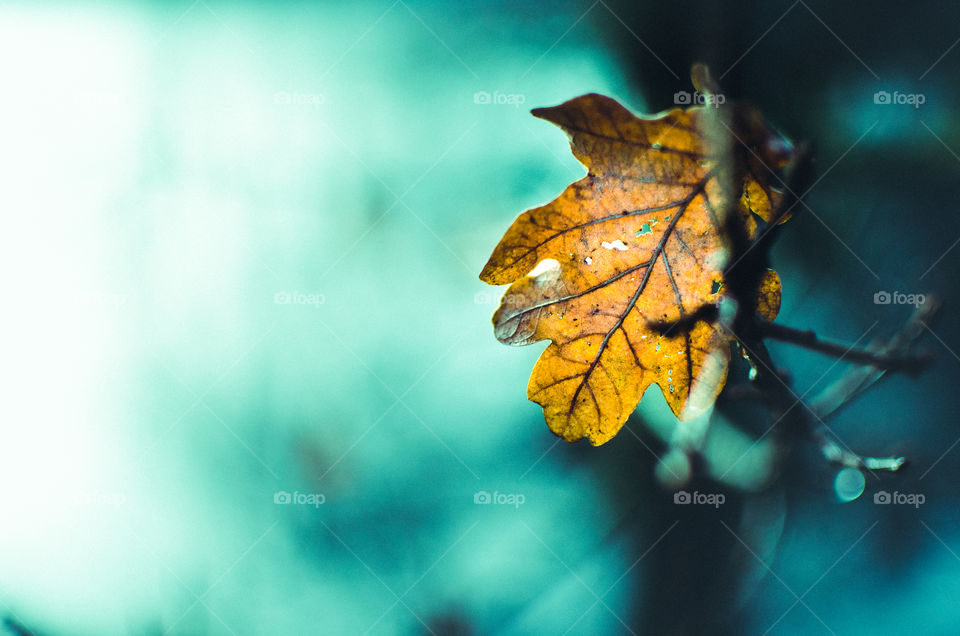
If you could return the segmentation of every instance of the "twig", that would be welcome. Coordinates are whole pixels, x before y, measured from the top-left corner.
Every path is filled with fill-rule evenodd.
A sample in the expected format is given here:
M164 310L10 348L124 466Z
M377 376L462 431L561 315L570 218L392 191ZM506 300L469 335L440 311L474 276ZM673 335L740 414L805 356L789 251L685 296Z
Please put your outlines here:
M894 472L905 464L905 457L891 457L881 458L861 456L840 446L828 437L825 427L821 425L814 432L814 437L819 443L822 455L829 461L846 467L861 468L872 470L883 470Z
M801 398L797 397L782 374L774 370L772 360L762 340L755 345L756 349L748 349L741 339L741 343L758 373L754 380L779 425L792 434L807 437L817 443L823 456L827 461L847 467L865 468L871 470L882 470L897 471L905 462L904 457L886 457L882 458L861 456L830 438L826 425L813 409L805 404Z
M852 368L846 373L816 396L809 404L819 418L825 418L849 403L858 395L870 387L886 374L887 369L870 366L858 366ZM939 307L939 300L929 295L925 303L916 308L910 319L903 326L885 345L870 348L885 356L902 356L907 354L912 344L923 332L923 323L929 322Z
M761 320L758 320L757 328L761 336L797 345L810 350L870 367L875 369L903 371L909 374L915 374L926 368L932 360L929 355L911 355L899 352L874 352L867 350L852 349L842 344L820 339L813 330L800 330L790 327Z

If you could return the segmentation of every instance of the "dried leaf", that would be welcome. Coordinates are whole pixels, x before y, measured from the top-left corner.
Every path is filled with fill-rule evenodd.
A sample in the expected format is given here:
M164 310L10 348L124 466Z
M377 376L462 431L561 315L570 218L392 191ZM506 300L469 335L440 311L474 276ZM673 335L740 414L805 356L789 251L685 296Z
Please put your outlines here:
M552 341L535 365L528 387L528 398L542 406L549 429L569 442L586 437L597 446L617 434L649 385L657 383L674 413L680 416L695 380L709 359L710 386L697 390L712 404L726 380L730 334L712 320L688 320L706 305L717 305L722 297L728 244L722 230L728 210L736 214L749 238L756 234L757 216L768 221L780 196L771 186L769 170L781 168L789 158L790 145L767 127L758 113L747 105L675 109L649 120L636 117L611 98L589 93L552 108L535 109L532 114L562 127L570 136L572 151L589 171L549 204L525 212L509 228L481 273L481 280L493 285L511 284L493 318L497 338L506 344L525 345L547 338ZM775 272L764 274L758 294L758 314L771 320L779 310L780 282ZM704 90L715 90L705 67L694 67L695 83ZM666 331L650 328L653 323L678 325Z

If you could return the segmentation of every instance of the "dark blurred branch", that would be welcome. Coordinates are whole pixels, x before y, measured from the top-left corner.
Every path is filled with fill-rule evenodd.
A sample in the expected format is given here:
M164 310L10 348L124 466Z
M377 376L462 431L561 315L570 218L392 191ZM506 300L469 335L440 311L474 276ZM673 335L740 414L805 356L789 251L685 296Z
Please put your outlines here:
M731 246L730 264L723 273L728 295L737 301L738 309L734 324L735 332L755 342L764 337L758 331L754 317L756 313L757 291L769 265L769 252L782 227L781 223L799 202L799 198L796 194L810 179L812 171L812 149L808 144L802 143L796 147L794 158L786 171L783 191L777 206L772 212L769 222L758 226L756 235L752 240L738 214L733 210L728 211L725 220L725 231Z
M12 617L6 617L3 622L3 627L15 636L39 636L38 634L17 620Z
M803 201L797 192L803 192L812 175L813 151L807 143L796 146L782 180L773 168L762 164L783 186L782 193L767 222L757 218L756 232L749 232L734 205L727 210L723 224L730 251L729 264L724 270L725 301L719 305L705 305L675 321L647 323L650 328L664 335L678 328L689 331L701 320L734 335L754 371L751 389L745 396L763 401L774 417L773 426L790 436L800 436L816 442L826 460L843 466L895 472L904 464L903 457L874 458L862 456L830 438L824 419L891 370L915 375L927 368L933 359L929 355L912 353L908 350L922 331L922 325L936 310L937 302L932 299L917 309L910 321L884 345L858 349L820 338L813 330L801 330L760 319L757 315L758 291L768 270L770 251L781 230L781 225ZM851 363L856 366L816 399L814 406L808 405L792 388L789 376L776 367L766 346L767 339L786 342ZM741 161L762 160L754 150L743 143L726 123L720 121L742 145L733 154Z
M692 313L685 315L675 321L647 321L647 327L661 335L666 336L670 334L674 329L678 329L682 332L692 330L698 322L715 323L718 318L718 309L716 305L707 304L700 307Z
M780 231L780 224L800 202L801 187L808 182L812 169L812 150L807 144L800 144L788 169L782 198L768 223L759 227L756 237L750 240L735 213L729 212L725 221L731 246L731 264L725 273L727 295L736 301L737 311L730 327L754 369L753 384L773 415L774 425L790 436L803 436L817 443L825 460L847 467L895 471L904 464L903 457L874 458L861 456L832 439L823 418L892 369L916 374L931 362L928 356L910 355L908 348L919 334L919 323L935 311L935 301L918 313L886 346L873 350L859 350L821 339L812 331L794 329L756 318L756 294L769 262L769 252ZM795 393L786 374L776 368L765 343L767 338L786 342L857 364L844 383L833 386L833 392L821 398L820 409L814 409Z

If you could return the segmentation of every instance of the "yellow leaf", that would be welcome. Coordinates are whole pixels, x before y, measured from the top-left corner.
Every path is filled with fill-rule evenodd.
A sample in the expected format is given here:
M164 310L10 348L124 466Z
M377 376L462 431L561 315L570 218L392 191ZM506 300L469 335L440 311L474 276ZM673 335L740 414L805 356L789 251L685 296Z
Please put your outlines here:
M573 153L589 172L547 205L524 212L508 229L481 273L481 280L494 285L510 284L493 319L496 337L506 344L523 345L546 339L552 341L535 365L528 387L528 398L542 406L549 429L569 442L585 437L596 446L609 440L619 431L649 385L657 383L674 413L679 417L703 366L709 361L711 385L705 390L711 404L725 384L730 335L709 318L690 322L690 316L705 306L720 303L728 250L723 229L728 210L743 222L748 238L756 233L756 215L768 221L780 197L769 184L769 171L782 167L789 158L790 144L772 132L755 110L746 105L676 109L650 119L636 117L611 98L589 93L552 108L535 109L532 114L560 126L569 134ZM780 280L772 270L761 278L757 313L771 320L779 310ZM704 67L694 67L699 87L713 86ZM652 328L653 324L674 324L667 330Z

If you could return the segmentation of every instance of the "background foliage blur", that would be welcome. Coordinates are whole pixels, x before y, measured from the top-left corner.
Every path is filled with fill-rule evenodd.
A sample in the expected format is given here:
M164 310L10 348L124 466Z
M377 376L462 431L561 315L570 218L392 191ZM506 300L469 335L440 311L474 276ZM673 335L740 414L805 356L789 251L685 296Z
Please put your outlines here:
M6 95L0 102L0 200L4 275L2 493L0 608L9 619L46 634L543 633L952 633L960 617L959 451L955 393L960 369L960 331L953 316L960 259L958 241L960 6L938 3L728 2L560 2L480 2L235 3L187 2L5 3L0 10L0 56ZM476 280L489 252L517 213L548 201L582 173L561 131L526 113L592 91L612 95L639 113L669 109L697 59L710 64L729 98L749 98L785 135L817 144L819 180L773 253L784 284L782 322L860 345L896 329L911 308L873 303L876 292L938 293L946 307L923 341L938 363L921 378L892 377L828 423L846 445L867 454L906 454L912 466L897 475L867 475L863 497L840 504L833 486L837 471L801 446L771 487L751 494L701 475L686 489L726 495L722 507L679 506L654 477L666 407L654 389L623 433L602 448L557 443L524 393L528 375L543 346L514 349L497 344L488 321L500 293ZM815 354L772 344L773 356L792 373L798 395L813 395L847 367ZM924 494L922 507L874 504L879 491ZM925 95L922 106L874 103L877 92ZM746 420L740 430L759 438L768 424Z

